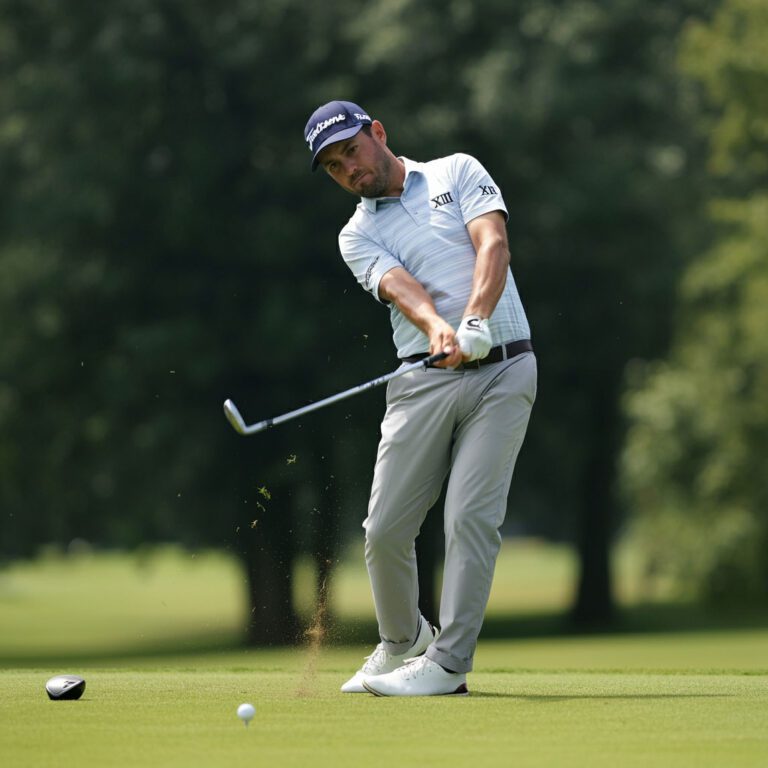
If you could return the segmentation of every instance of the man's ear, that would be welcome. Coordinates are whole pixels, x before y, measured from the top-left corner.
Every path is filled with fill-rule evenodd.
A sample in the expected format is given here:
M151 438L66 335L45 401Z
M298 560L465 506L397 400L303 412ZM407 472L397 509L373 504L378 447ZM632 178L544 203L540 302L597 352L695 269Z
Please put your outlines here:
M386 145L386 138L387 140L386 132L382 123L377 120L373 120L371 126L371 133L377 140Z

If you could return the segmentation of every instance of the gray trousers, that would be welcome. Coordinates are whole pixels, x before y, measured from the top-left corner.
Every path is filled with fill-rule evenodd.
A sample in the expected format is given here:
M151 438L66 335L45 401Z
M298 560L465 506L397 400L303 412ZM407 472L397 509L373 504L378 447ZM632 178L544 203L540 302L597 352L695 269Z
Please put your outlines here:
M440 609L441 636L427 649L427 657L455 672L470 672L491 586L513 469L524 438L536 392L537 368L535 354L527 352L505 361L460 372L434 368L412 372L390 381L367 518L363 525L366 535L365 552L381 639L388 653L403 654L414 644L419 623L417 570L414 541L429 509L435 503L449 474L444 512L445 558Z

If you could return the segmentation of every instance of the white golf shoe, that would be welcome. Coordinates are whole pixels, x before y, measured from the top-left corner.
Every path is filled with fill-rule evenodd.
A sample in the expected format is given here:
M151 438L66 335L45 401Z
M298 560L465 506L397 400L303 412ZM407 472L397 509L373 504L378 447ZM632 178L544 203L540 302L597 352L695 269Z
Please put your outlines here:
M366 657L365 663L361 669L356 672L354 676L341 686L341 691L347 693L364 693L368 692L363 686L363 680L367 677L373 677L392 672L403 665L407 660L424 653L435 638L439 635L439 631L434 630L427 620L422 616L420 622L419 632L415 644L404 653L399 655L394 655L387 652L382 643L379 643L370 656Z
M364 689L378 696L423 696L446 695L468 695L465 673L450 673L425 656L414 659L409 659L404 665L389 673L373 677L365 677L363 683Z

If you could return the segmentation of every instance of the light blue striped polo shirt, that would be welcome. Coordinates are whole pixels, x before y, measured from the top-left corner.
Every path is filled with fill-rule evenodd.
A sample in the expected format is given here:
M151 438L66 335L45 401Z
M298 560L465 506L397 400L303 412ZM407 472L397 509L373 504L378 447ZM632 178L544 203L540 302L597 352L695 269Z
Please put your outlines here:
M461 153L423 163L403 158L406 174L402 196L385 198L362 198L354 214L338 236L342 256L360 284L379 301L378 288L384 274L396 267L404 267L429 293L440 316L457 330L471 293L476 256L466 224L480 215L499 210L507 217L507 211L498 187L483 166L473 157ZM503 293L489 322L494 345L531 337L529 325L510 269ZM429 351L428 338L402 314L394 304L389 304L394 342L400 358Z

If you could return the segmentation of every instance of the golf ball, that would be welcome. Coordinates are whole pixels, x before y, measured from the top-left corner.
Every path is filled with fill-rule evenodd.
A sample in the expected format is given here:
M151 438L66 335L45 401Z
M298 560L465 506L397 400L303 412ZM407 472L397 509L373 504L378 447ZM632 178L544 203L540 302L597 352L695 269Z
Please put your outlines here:
M237 711L237 715L244 723L247 726L255 714L255 707L250 703L243 703L238 707Z

